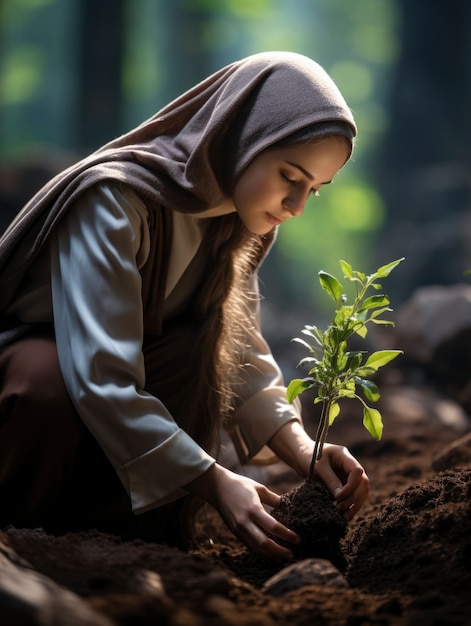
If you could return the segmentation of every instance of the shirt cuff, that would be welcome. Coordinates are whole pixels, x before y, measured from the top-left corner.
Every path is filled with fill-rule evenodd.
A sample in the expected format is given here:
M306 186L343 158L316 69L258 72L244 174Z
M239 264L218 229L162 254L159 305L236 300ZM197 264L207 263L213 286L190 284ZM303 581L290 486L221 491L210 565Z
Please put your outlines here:
M186 494L183 487L191 481L199 477L215 463L215 459L208 454L188 435L180 428L160 445L150 450L141 456L127 463L118 470L118 474L131 499L133 512L138 513L157 507L172 501Z
M232 438L240 460L242 464L255 457L277 431L285 424L294 420L302 422L301 415L299 411L299 403L290 404L285 396L287 389L283 386L275 386L264 389L247 400L234 414L229 432Z

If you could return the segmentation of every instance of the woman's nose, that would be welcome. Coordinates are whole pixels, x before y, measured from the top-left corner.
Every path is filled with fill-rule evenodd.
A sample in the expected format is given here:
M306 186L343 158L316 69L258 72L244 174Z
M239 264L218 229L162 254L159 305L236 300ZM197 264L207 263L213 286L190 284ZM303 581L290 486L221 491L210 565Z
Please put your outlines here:
M294 193L285 198L283 203L283 207L291 213L293 217L301 216L304 210L307 199L304 194L298 193L294 194Z

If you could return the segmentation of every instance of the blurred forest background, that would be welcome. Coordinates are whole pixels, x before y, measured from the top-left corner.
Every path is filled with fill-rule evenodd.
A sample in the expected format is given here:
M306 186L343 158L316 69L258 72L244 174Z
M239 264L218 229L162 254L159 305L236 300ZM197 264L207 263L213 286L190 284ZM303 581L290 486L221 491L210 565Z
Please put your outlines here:
M354 111L360 132L353 161L340 173L335 182L308 206L302 219L289 221L280 231L278 243L262 269L267 323L272 336L293 336L304 323L318 323L326 305L316 277L320 268L338 275L340 258L366 272L403 255L407 260L388 278L387 290L396 309L419 285L466 282L465 271L471 267L471 1L457 0L0 0L0 232L30 195L55 172L152 115L159 108L214 70L248 54L272 49L297 51L318 60L332 76Z

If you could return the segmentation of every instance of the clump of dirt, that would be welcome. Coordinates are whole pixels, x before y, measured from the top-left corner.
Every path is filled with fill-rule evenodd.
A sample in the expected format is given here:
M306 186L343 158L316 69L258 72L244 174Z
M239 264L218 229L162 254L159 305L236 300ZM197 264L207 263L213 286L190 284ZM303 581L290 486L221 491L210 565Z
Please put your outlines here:
M272 511L273 517L298 534L301 540L299 546L289 546L298 560L312 557L327 559L340 569L344 569L345 562L340 545L340 541L346 534L348 523L338 509L332 496L324 483L317 482L310 480L305 480L296 488L281 496L280 503Z
M246 582L260 589L268 579L285 567L295 562L310 558L327 559L339 570L343 570L346 564L340 544L341 539L345 536L348 524L339 511L327 487L322 483L306 480L281 495L280 503L271 512L272 516L299 535L301 540L299 546L286 543L276 537L271 538L290 549L293 554L293 560L286 562L282 562L263 559L249 552L244 548L238 550L235 554L230 550L225 550L217 555L232 572Z

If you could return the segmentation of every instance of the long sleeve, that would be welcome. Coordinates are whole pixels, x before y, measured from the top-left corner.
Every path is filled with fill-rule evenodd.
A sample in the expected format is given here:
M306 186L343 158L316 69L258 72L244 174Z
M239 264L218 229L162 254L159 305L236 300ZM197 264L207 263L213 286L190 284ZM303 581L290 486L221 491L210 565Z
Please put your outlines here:
M251 302L252 326L247 329L246 348L240 380L236 387L238 399L230 427L232 438L241 462L245 462L258 454L272 436L286 423L293 420L302 421L299 403L290 404L286 398L286 390L281 371L273 356L269 347L260 330L260 302L257 273L253 273L249 290L253 295Z
M66 386L80 416L100 444L119 475L132 500L133 511L140 512L180 496L183 486L206 471L215 461L178 426L161 401L144 390L145 372L142 350L143 322L140 269L148 252L147 212L143 203L119 187L100 185L92 188L80 199L60 225L51 245L51 275L53 308L59 359Z

